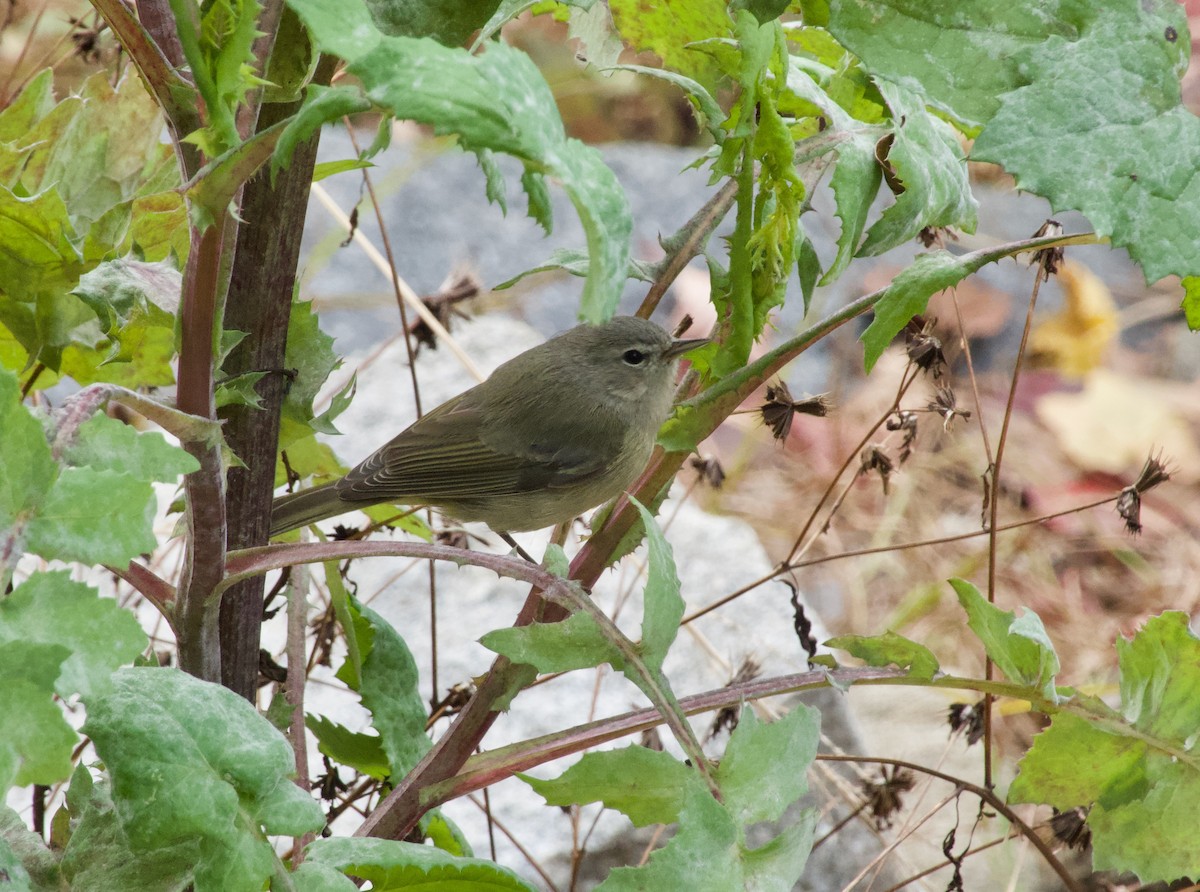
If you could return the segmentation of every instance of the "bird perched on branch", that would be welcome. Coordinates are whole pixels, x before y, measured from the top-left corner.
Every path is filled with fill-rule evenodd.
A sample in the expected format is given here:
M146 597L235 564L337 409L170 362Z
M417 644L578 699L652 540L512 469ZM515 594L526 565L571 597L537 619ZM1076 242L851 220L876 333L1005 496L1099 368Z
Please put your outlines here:
M498 532L534 530L564 522L624 491L646 465L659 428L671 412L678 356L708 342L704 339L674 340L655 323L634 317L617 317L601 325L579 325L505 362L485 381L432 410L372 454L339 480L275 499L272 507L271 536L358 508L390 502L437 507L460 521L482 521Z

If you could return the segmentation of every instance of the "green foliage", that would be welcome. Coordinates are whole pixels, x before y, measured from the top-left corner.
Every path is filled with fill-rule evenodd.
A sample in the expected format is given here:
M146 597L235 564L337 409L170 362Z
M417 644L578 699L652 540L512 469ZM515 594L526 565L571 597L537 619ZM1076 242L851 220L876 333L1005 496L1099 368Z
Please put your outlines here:
M963 579L949 580L967 614L969 626L982 643L989 657L1011 681L1037 689L1051 703L1056 699L1055 676L1059 669L1059 661L1043 625L1036 614L1027 609L1018 619L1012 611L1004 611L987 602L975 586Z
M389 840L365 838L330 838L311 843L306 852L306 863L335 869L370 882L374 890L395 890L425 887L452 889L468 892L534 892L534 888L520 879L516 874L489 861L470 858L457 858L433 847Z
M1186 614L1173 611L1151 619L1132 639L1117 642L1122 702L1116 715L1101 704L1091 703L1091 715L1059 712L1022 760L1008 797L1014 802L1043 802L1064 810L1080 806L1092 806L1086 821L1092 832L1093 862L1096 870L1133 871L1146 883L1198 875L1200 868L1190 814L1200 792L1200 765L1191 749L1200 727L1200 641L1189 629Z
M351 597L347 606L360 659L358 668L349 658L337 674L338 678L360 694L363 706L371 712L374 726L379 735L379 744L392 773L404 774L429 750L430 742L425 730L426 710L417 689L419 678L417 667L405 642L383 618ZM352 741L357 745L356 756L364 756L363 748L367 741Z
M325 819L317 803L290 781L295 761L289 743L245 700L218 685L204 683L172 669L125 669L113 676L113 691L89 702L85 731L91 738L111 780L117 815L132 852L176 848L175 871L192 877L196 890L258 890L275 869L275 857L265 834L297 835L322 828Z
M979 0L934 8L912 0L832 0L830 30L873 71L959 120L976 140L971 156L1003 165L1024 189L1049 198L1053 207L1082 210L1099 234L1128 249L1152 282L1172 273L1186 278L1200 274L1200 250L1193 239L1180 237L1200 211L1200 191L1195 180L1200 123L1181 103L1179 77L1186 65L1189 46L1184 11L1173 0L1105 0L1096 3L1002 4Z
M938 661L927 647L889 630L882 635L869 637L853 635L836 637L825 642L826 646L843 650L875 667L895 665L908 669L914 678L931 680L939 670Z
M523 185L530 197L531 216L547 225L542 176L557 177L573 202L586 233L591 264L580 308L582 319L597 322L612 316L627 271L631 225L627 200L616 179L594 150L566 136L547 83L527 56L501 43L491 43L482 55L444 46L431 39L387 35L377 27L363 0L291 0L290 5L308 26L321 50L341 57L364 87L366 99L396 116L432 125L438 134L456 134L462 147L471 151L501 151L524 163ZM305 133L326 113L305 119ZM323 102L321 93L310 93L309 102ZM497 173L493 167L489 176L494 188ZM285 133L282 142L293 143L295 137Z
M0 592L0 787L71 780L49 847L9 810L0 808L0 873L13 888L327 890L412 888L531 889L514 874L480 859L444 815L426 812L419 827L437 846L337 837L313 842L300 869L281 863L270 837L319 831L325 820L316 802L292 783L293 753L282 735L245 700L174 670L119 668L144 659L148 640L133 614L63 569L28 573L36 558L121 569L157 547L154 482L174 484L201 465L157 434L139 433L74 399L47 418L24 406L25 394L57 384L123 383L152 420L172 417L146 390L174 383L177 343L213 345L215 370L244 333L220 331L221 285L212 288L214 331L197 331L179 309L182 286L219 282L236 262L229 243L179 274L193 242L261 166L276 175L323 124L357 112L380 114L380 138L362 157L321 167L315 177L361 168L386 142L392 117L422 122L478 156L489 198L503 205L504 185L494 152L517 158L531 219L551 230L550 182L564 187L586 230L587 251L558 252L546 266L586 277L580 317L595 321L611 315L627 278L655 281L670 267L630 261L630 210L616 179L594 150L567 136L550 87L526 54L494 37L501 24L535 5L527 0L289 0L269 62L254 56L262 7L256 0L170 1L192 86L151 64L136 20L110 22L151 82L95 76L59 102L44 71L0 113ZM615 65L621 41L660 57L664 68L628 67L672 83L688 97L715 145L696 161L737 187L727 253L699 244L710 268L721 338L695 362L705 385L662 434L669 449L688 450L808 340L749 361L795 270L805 305L860 258L909 243L928 229L976 227L961 136L975 138L973 157L1002 164L1025 189L1086 213L1100 234L1127 248L1151 279L1181 275L1189 323L1200 328L1198 122L1179 102L1189 43L1182 11L1170 0L920 3L915 0L676 0L655 4L578 0L535 8L565 20L595 65ZM587 754L555 780L524 779L554 805L600 802L638 823L679 825L645 867L614 870L601 889L792 889L810 852L815 814L785 817L803 795L818 736L815 712L803 706L768 724L746 708L719 764L707 761L661 670L684 611L671 547L647 510L635 502L639 519L615 551L646 537L649 567L639 643L628 640L578 587L553 593L568 619L490 632L483 643L519 664L491 709L503 709L533 674L610 665L629 676L661 713L692 763L639 747ZM1200 646L1182 614L1164 614L1117 648L1122 682L1119 710L1055 685L1060 663L1038 616L998 610L966 581L952 581L970 628L1008 681L948 680L927 648L893 633L830 641L873 666L905 666L908 684L960 683L1024 698L1053 717L1022 762L1010 799L1089 808L1096 866L1156 880L1200 873L1188 830L1200 788L1193 744L1200 731ZM360 696L373 728L361 734L316 714L305 722L330 760L383 783L396 783L431 751L416 662L393 627L350 595L337 561L326 563L327 588L348 652L337 677ZM321 414L313 404L338 361L311 305L296 301L289 322L281 443L301 476L328 477L344 469L314 435L328 433L353 394L353 379ZM922 254L873 299L875 317L863 336L868 370L928 298L1018 248ZM835 255L824 270L803 223L813 185L827 175L841 227ZM153 97L194 113L186 135L204 166L185 191ZM248 97L270 80L263 102L303 101L293 116L244 140ZM182 643L189 644L185 592L138 569ZM257 405L258 370L223 382L198 403ZM71 766L79 739L58 702L78 700L100 762ZM323 52L346 62L338 87L309 83ZM751 849L747 827L776 824L772 841ZM566 555L549 549L545 566L565 578ZM876 218L873 209L885 182L892 199ZM405 527L430 540L433 534L415 517ZM663 240L671 253L693 229ZM460 46L478 28L474 50Z

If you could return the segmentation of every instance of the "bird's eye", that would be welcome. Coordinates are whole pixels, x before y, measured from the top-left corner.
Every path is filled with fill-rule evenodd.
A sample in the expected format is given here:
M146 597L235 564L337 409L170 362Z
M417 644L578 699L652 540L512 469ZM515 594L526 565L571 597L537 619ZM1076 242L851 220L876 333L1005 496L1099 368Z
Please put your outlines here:
M646 356L642 351L635 349L631 349L624 352L622 358L628 365L635 366L642 364L645 360Z

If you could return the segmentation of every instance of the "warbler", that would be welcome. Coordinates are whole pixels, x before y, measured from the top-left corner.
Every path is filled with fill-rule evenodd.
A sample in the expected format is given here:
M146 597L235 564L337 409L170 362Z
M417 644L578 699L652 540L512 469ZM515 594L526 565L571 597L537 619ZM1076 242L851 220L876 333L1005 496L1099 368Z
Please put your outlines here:
M623 492L646 465L658 431L672 410L678 356L708 342L704 339L674 340L655 323L634 317L616 317L604 324L576 326L500 365L488 379L429 412L336 481L277 498L272 505L271 536L359 508L389 502L436 507L460 521L481 521L499 532L535 530L567 521Z

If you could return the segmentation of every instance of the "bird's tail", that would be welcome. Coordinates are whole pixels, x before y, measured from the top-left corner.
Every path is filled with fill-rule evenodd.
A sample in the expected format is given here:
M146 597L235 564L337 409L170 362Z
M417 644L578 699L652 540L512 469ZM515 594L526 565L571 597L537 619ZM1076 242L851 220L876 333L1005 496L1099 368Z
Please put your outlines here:
M276 498L272 505L270 536L272 537L289 531L351 510L353 506L340 499L334 487L333 482Z

